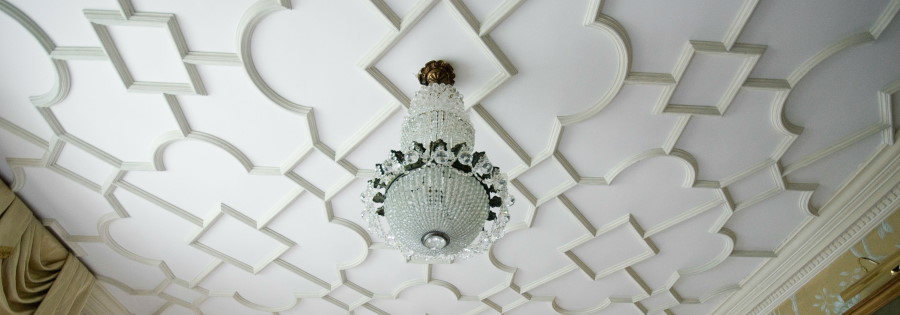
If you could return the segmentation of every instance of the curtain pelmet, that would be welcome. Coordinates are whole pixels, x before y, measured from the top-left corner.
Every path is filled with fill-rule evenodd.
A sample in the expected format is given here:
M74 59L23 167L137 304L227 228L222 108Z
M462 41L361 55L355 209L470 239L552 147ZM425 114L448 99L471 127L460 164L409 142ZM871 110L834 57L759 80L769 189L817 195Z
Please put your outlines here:
M52 234L48 232L32 214L30 210L7 186L0 181L0 260L0 294L5 298L0 301L0 314L79 314L94 282L94 277Z

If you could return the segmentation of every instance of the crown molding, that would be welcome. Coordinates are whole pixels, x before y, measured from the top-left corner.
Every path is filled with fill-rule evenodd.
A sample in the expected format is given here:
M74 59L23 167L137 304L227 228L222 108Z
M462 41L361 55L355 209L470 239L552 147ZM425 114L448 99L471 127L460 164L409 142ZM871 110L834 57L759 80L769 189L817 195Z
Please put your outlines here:
M900 204L900 144L895 144L881 148L875 156L859 170L819 212L819 219L811 221L800 229L796 236L779 249L779 255L767 262L748 278L742 289L735 292L724 301L714 313L719 314L767 314L866 235L871 230L893 212Z

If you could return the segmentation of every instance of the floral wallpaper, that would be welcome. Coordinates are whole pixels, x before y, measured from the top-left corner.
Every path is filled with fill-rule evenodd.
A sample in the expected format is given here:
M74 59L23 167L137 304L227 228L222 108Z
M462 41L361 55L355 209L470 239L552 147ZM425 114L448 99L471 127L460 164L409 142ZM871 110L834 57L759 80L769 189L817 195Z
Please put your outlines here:
M860 264L858 257L867 257L877 261L882 261L900 249L900 233L895 232L895 227L900 229L900 211L896 211L892 214L862 240L853 247L811 280L787 300L777 307L772 314L779 315L842 314L863 298L860 294L845 302L839 294L866 274L865 268L873 269L874 265L867 263Z

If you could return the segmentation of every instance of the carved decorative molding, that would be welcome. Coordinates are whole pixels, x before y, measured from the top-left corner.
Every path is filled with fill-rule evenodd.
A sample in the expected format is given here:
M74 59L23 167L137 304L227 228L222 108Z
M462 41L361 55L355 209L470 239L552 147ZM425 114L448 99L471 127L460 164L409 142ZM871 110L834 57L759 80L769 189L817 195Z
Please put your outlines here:
M900 83L896 76L864 86L876 94L875 103L861 97L849 104L816 104L827 109L855 106L859 118L848 130L832 133L796 109L798 101L835 61L862 57L862 50L894 41L900 0L891 0L882 8L860 4L862 32L817 26L810 32L828 31L824 44L813 47L776 77L766 68L794 50L753 34L770 25L754 20L794 10L755 0L736 3L674 4L666 10L697 10L676 23L627 1L590 0L586 4L553 4L520 0L489 2L453 0L373 1L325 12L326 4L285 0L264 0L200 17L178 4L164 5L158 12L121 0L113 8L78 8L76 30L84 30L97 41L75 46L56 28L65 22L28 3L0 0L0 9L20 34L37 42L10 42L0 58L29 47L47 63L48 85L33 87L42 93L11 101L0 110L0 152L6 159L0 170L16 191L32 194L34 203L64 197L91 205L75 217L53 212L50 202L43 221L84 261L94 261L102 287L88 304L93 313L120 313L135 300L153 301L151 313L174 311L212 312L212 306L272 312L388 312L414 295L434 298L422 304L464 307L450 312L613 313L702 313L714 310L728 314L767 312L898 203L895 99ZM475 76L464 101L484 144L496 149L518 200L507 237L482 258L467 265L409 267L389 260L391 250L361 227L358 217L357 186L371 176L372 142L379 142L381 132L395 127L410 99L393 70L392 57L419 56L402 46L423 32L446 32L465 44L441 57L457 64L457 75ZM364 31L362 27L385 27L367 46L328 67L349 66L362 81L321 89L335 95L368 88L383 99L357 102L348 109L302 93L293 94L280 84L311 70L265 53L286 48L310 51L344 48L289 42L303 32ZM117 26L162 32L178 57L170 67L186 73L182 82L143 82L137 79L126 39L112 37ZM95 110L71 99L98 74L83 74L85 65L109 67L114 84L94 93L102 106L106 93L123 92L157 99L155 104L116 103L116 109ZM229 221L272 244L256 261L246 261L227 244L205 241L222 235ZM774 244L744 245L758 237L735 223L774 217L791 222ZM533 78L561 69L569 72L557 77L584 100L542 100ZM230 47L219 51L192 50L199 41L208 21L227 21ZM635 250L605 261L581 250L603 241L633 244ZM241 132L272 131L249 142L289 148L283 155L260 162L261 153L239 140ZM152 134L139 158L121 157L115 149L132 142L131 129ZM233 89L260 96L243 104L197 104L196 99L213 99ZM290 296L271 303L243 284L274 287L286 282L301 288L280 288ZM825 164L849 174L849 165L868 164L834 194L844 179L830 179L818 168ZM721 87L711 103L679 101L677 92L705 94L712 84ZM586 32L540 39L540 31L568 24ZM163 120L121 118L138 110L162 111ZM484 61L466 73L453 57ZM705 79L717 80L692 87L690 73L695 70ZM199 268L167 253L194 254ZM35 184L49 183L61 191L41 195ZM240 124L270 110L279 111L250 126ZM718 58L730 62L728 71L703 63ZM319 244L342 241L335 250L314 252ZM254 184L237 194L220 184ZM310 29L284 27L305 18L312 21ZM151 235L161 243L139 243L132 235ZM707 279L718 272L739 275L741 279ZM644 19L660 23L648 39ZM602 291L580 306L580 293ZM299 129L278 129L284 116ZM595 195L622 188L599 203ZM16 73L10 83L17 83L32 74ZM197 206L206 193L219 199ZM561 56L578 62L573 65L551 59ZM515 256L516 251L538 253L535 257ZM340 34L327 34L326 39L340 43ZM650 200L662 200L660 204L632 207ZM158 221L173 229L152 229ZM121 268L142 277L121 276ZM239 274L245 281L223 283ZM142 129L146 121L163 127ZM439 28L428 23L446 17ZM606 290L611 281L622 291ZM120 266L103 265L114 257ZM303 259L315 256L318 266ZM313 221L304 228L286 228ZM741 217L763 212L755 219Z

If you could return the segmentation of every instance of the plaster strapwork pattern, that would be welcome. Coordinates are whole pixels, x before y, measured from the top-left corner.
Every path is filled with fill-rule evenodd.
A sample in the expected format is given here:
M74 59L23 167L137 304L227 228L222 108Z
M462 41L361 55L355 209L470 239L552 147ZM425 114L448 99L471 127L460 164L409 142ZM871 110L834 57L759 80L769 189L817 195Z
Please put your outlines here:
M709 314L745 284L766 261L783 256L782 247L812 221L858 167L895 140L900 45L899 0L846 4L839 1L774 3L755 0L670 2L662 1L417 0L325 1L255 0L216 7L217 1L153 3L154 11L170 6L170 12L150 12L148 0L75 1L54 12L55 1L0 0L2 40L0 87L0 174L35 210L38 216L93 270L102 284L134 314L190 313L359 314L519 314L556 312L563 314ZM374 163L399 140L400 123L417 84L412 74L431 58L451 61L478 135L478 150L489 151L496 165L509 172L516 202L507 236L485 254L453 265L410 264L363 228L358 197ZM192 51L191 30L205 34L233 34L233 51ZM234 25L235 29L200 29L208 25ZM199 8L211 14L177 16ZM204 99L236 100L222 105ZM189 18L191 29L178 26Z

